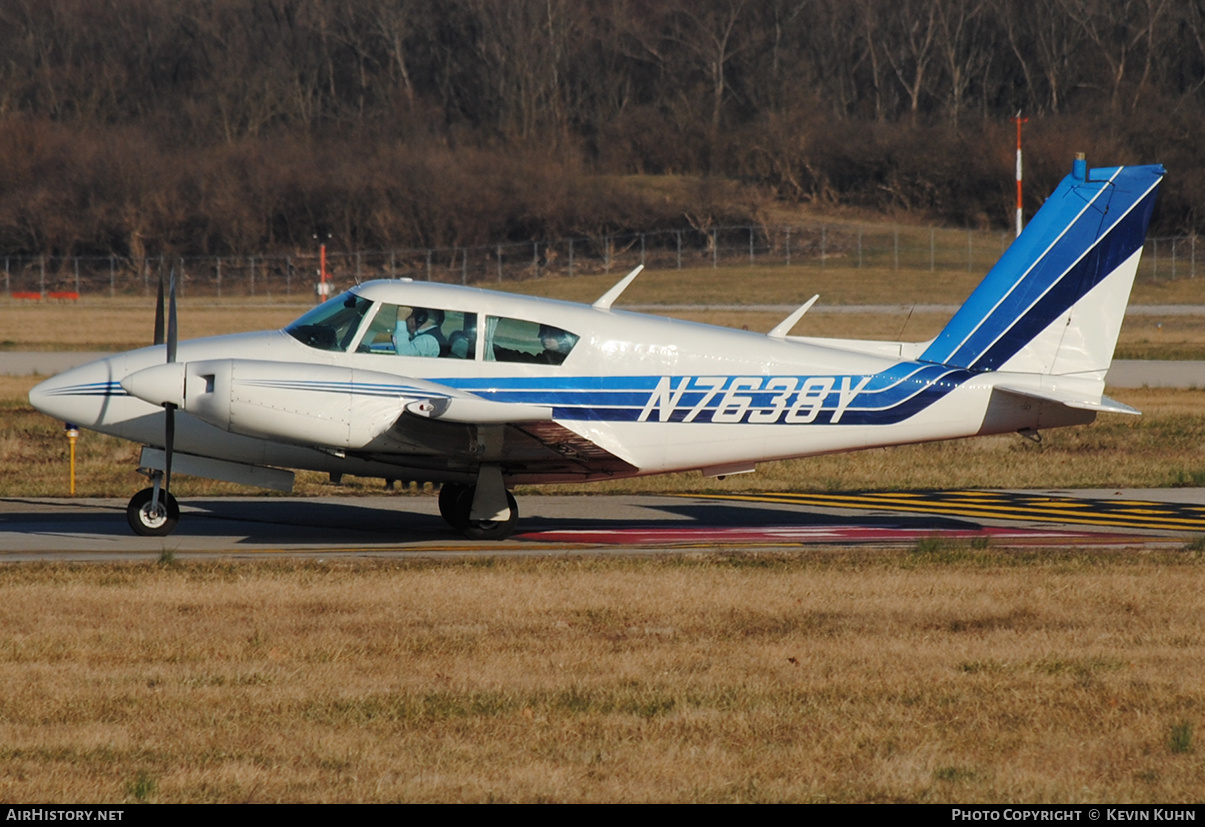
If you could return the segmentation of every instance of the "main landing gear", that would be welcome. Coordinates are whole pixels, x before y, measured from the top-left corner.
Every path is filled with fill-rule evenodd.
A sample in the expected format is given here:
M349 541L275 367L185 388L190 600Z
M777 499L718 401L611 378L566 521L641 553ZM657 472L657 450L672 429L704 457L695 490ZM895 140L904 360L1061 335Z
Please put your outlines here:
M500 540L509 537L517 523L518 513L517 504L512 494L504 489L509 515L502 519L471 519L477 486L453 483L442 485L439 495L439 507L441 515L450 526L472 540Z
M126 513L129 525L135 533L144 536L165 536L171 533L179 522L180 510L176 498L167 491L156 486L142 490L135 494L128 503Z
M476 485L450 483L442 486L439 495L439 507L441 515L450 526L472 540L502 540L510 536L517 524L518 508L514 496L505 488L500 471L495 468L487 468L480 474ZM142 536L166 536L176 528L180 517L180 509L177 500L162 484L162 472L156 471L151 474L153 485L138 492L129 501L126 511L128 524L135 533Z

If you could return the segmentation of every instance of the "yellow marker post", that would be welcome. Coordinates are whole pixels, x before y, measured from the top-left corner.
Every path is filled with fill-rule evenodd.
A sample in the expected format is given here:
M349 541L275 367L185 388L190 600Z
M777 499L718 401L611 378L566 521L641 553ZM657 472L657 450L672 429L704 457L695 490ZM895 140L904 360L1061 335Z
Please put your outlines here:
M65 432L69 442L70 470L70 495L75 497L76 463L76 442L80 435L79 429L71 423L65 423Z

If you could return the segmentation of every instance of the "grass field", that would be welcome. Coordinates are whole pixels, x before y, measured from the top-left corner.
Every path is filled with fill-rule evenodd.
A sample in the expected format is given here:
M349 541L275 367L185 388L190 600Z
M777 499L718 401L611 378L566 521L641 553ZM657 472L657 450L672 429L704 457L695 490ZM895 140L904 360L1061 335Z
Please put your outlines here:
M995 552L927 543L909 552L814 551L787 556L705 554L655 559L477 560L465 563L16 566L0 568L0 617L7 634L0 655L0 797L7 801L90 802L670 801L675 802L1196 802L1205 796L1205 765L1199 743L1205 699L1205 570L1199 550L1162 553Z
M1007 551L925 541L908 551L809 550L787 555L709 553L651 558L510 559L491 555L455 563L250 563L102 565L6 565L0 570L0 799L45 802L771 802L1197 802L1205 795L1205 764L1200 742L1205 704L1205 560L1199 543L1164 551ZM1140 418L1106 416L1090 427L1049 431L1040 445L1004 436L775 463L722 481L686 474L548 491L842 490L943 487L1095 487L1205 485L1205 391L1137 390L1113 394L1146 414ZM0 325L7 349L121 349L149 339L151 306L113 300L66 306L0 306ZM25 396L34 378L0 378L0 497L65 495L67 443L58 423L32 411ZM79 494L125 497L141 486L134 445L86 432L79 442ZM189 300L181 316L182 336L281 326L303 307ZM797 333L924 339L945 322L939 315L811 315ZM1127 322L1121 352L1205 354L1205 322L1173 317ZM732 310L700 319L766 330L779 320L774 314ZM185 497L247 490L182 476L175 491ZM301 474L299 493L334 493L320 475ZM380 482L348 479L339 491L380 493ZM666 282L661 302L705 286ZM532 284L599 295L611 279L597 285ZM744 301L796 301L770 295L769 281Z

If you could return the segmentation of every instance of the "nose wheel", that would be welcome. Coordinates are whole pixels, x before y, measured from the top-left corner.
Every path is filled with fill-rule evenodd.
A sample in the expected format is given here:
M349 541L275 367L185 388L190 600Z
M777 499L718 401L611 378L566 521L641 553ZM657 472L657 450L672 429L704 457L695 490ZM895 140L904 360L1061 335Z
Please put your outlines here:
M180 514L179 506L175 497L165 490L159 490L157 500L155 488L142 489L132 497L127 506L127 520L132 530L137 534L143 536L165 536L171 533L178 523Z

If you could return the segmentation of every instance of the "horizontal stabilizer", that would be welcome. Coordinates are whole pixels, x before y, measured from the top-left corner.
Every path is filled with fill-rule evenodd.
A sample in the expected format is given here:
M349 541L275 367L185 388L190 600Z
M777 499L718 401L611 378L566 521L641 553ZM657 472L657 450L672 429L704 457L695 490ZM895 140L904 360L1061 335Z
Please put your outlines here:
M1141 415L1140 411L1103 395L1098 400L1080 393L1051 389L1040 389L1013 387L998 384L992 389L1036 400L1055 402L1071 408L1099 412L1132 415Z

